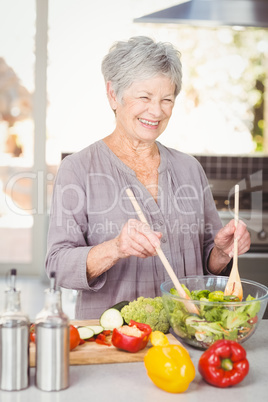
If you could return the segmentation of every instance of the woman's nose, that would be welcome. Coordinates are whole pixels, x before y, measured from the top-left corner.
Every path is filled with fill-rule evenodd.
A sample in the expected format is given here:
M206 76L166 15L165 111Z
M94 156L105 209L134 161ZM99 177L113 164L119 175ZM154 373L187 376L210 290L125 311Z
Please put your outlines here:
M149 113L153 116L158 117L162 114L161 103L157 101L154 101L150 102L148 109L149 107Z

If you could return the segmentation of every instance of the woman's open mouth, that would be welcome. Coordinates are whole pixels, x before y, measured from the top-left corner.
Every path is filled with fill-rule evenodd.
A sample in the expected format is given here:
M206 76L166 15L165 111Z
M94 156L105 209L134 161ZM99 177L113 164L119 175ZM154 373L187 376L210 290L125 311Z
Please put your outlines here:
M137 119L144 125L151 127L157 127L159 125L159 121L150 121L145 119L139 118Z

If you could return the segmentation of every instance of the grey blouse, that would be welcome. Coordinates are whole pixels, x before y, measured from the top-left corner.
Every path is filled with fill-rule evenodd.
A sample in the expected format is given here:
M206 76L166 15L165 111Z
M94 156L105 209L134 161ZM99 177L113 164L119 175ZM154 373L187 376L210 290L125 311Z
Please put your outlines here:
M140 296L153 297L160 295L160 284L169 278L158 256L142 259L133 256L119 261L106 272L88 283L86 272L86 263L88 252L92 247L117 236L129 218L138 218L125 191L128 186L132 189L151 227L162 232L161 247L178 277L208 274L207 261L214 244L215 235L222 225L217 212L206 176L199 162L193 157L166 147L157 142L161 158L159 169L158 196L157 204L146 188L138 180L134 171L127 166L100 140L79 152L65 158L62 162L55 181L48 236L48 248L46 260L46 272L56 271L58 283L61 287L78 290L76 309L76 319L98 318L105 309L122 300L133 300Z

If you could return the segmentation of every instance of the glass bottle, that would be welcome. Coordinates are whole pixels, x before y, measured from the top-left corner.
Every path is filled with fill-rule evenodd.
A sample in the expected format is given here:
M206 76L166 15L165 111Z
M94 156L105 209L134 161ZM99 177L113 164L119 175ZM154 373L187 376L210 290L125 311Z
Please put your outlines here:
M16 290L16 281L17 269L11 269L10 274L10 288L5 291L5 308L0 320L0 389L8 391L16 391L24 389L29 386L29 334L30 322L28 316L21 312L20 291Z
M56 288L55 272L52 272L50 279L50 288L45 290L45 303L44 307L36 317L35 321L36 341L36 367L35 382L37 387L44 391L58 391L69 387L69 353L70 349L69 336L69 320L62 310L61 295L61 290Z

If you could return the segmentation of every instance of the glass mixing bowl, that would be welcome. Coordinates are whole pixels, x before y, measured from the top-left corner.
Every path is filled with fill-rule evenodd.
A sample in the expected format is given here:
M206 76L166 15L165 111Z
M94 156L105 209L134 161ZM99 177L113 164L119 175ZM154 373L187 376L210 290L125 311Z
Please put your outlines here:
M241 279L243 290L243 301L208 301L208 293L218 291L224 292L229 277L219 276L191 276L183 278L179 278L180 283L188 288L190 292L194 292L197 297L204 296L199 300L192 299L189 303L192 303L198 308L199 314L190 313L187 308L188 300L177 295L170 293L170 289L174 288L173 282L169 280L161 284L160 288L162 293L163 304L167 313L170 324L174 332L180 337L182 341L197 348L206 349L218 339L229 339L242 343L251 337L256 330L264 314L267 305L268 297L268 288L262 284L249 280ZM201 294L196 291L207 290ZM248 300L250 297L255 300Z

